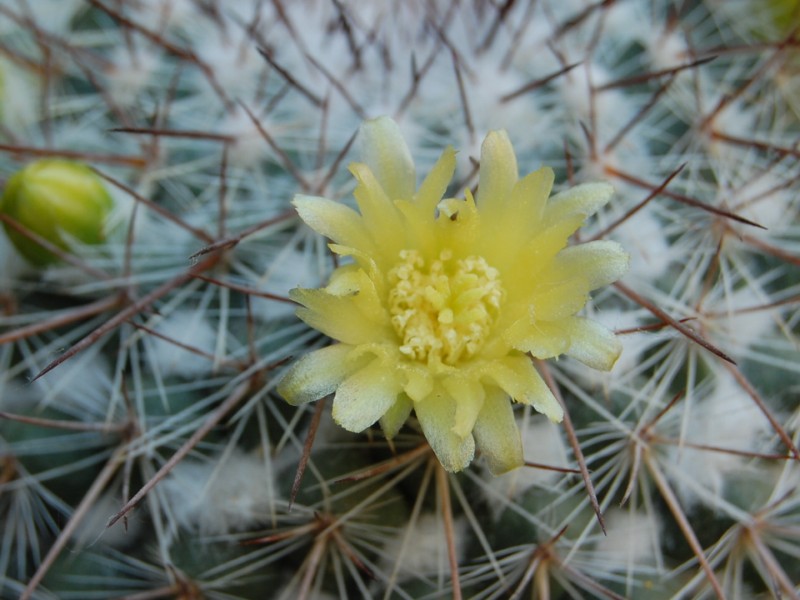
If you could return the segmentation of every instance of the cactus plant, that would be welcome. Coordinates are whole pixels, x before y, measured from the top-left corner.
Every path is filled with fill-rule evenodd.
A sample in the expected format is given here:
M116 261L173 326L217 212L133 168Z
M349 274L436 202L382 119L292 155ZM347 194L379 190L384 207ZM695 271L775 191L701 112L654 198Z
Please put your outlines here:
M793 3L749 0L542 0L531 2L108 0L22 0L0 4L0 182L10 197L20 174L43 160L82 166L107 193L103 234L78 247L50 238L65 260L23 261L15 215L2 217L13 236L0 236L0 594L10 598L662 598L788 598L800 595L800 406L798 402L799 202L798 16ZM510 411L524 464L498 476L512 462L480 440L474 458L443 469L424 418L394 419L387 438L371 417L344 430L332 396L293 407L278 392L279 384L333 341L296 317L297 289L323 288L349 259L329 250L330 225L295 197L323 197L335 211L357 206L348 166L381 149L357 139L362 125L391 116L419 173L429 173L448 145L453 177L441 186L445 198L480 197L481 141L504 129L522 174L552 169L556 192L604 180L615 192L570 240L572 246L619 243L631 257L628 272L571 311L614 332L623 350L610 372L597 371L559 351L519 353L542 377L550 406L564 408L558 425L525 403ZM511 220L493 235L504 249L522 226ZM452 217L451 200L437 214Z

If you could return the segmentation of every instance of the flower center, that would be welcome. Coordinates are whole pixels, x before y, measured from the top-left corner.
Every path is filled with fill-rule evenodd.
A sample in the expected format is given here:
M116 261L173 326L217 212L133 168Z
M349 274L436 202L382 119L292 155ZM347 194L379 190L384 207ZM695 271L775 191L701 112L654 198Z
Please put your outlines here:
M488 265L483 257L473 256L455 260L449 250L442 251L438 258L427 265L417 250L403 250L400 254L400 262L389 271L389 308L392 323L402 342L399 350L410 359L454 365L459 359L472 357L479 351L488 336L505 294L499 278L498 270Z

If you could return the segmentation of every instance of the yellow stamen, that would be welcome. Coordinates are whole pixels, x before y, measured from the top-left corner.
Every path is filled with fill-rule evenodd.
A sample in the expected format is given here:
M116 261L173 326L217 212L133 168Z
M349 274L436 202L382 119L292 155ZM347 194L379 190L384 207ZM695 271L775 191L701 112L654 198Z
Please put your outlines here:
M454 259L451 251L445 250L428 266L417 250L405 250L400 253L400 261L389 273L389 309L393 326L402 342L399 348L404 355L421 362L455 365L460 359L468 359L477 353L485 342L505 295L499 276L498 270L488 265L483 257L471 256L461 259Z

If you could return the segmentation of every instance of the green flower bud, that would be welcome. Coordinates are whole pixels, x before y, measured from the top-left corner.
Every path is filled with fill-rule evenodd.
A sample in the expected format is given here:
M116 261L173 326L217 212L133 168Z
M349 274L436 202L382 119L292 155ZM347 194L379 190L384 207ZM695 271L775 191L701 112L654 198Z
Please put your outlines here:
M26 228L62 249L69 250L71 241L75 240L87 244L96 244L104 241L104 224L113 204L111 197L98 176L85 164L60 159L43 159L29 165L11 177L8 181L0 203L0 212L10 217ZM22 255L34 264L42 266L57 260L55 255L4 222L9 238Z
M747 22L746 27L760 39L775 42L785 37L798 23L800 19L800 0L750 0L754 10L757 11L757 17Z
M800 16L800 0L768 0L766 3L766 8L771 15L774 24L781 35L788 33L790 29L796 25Z

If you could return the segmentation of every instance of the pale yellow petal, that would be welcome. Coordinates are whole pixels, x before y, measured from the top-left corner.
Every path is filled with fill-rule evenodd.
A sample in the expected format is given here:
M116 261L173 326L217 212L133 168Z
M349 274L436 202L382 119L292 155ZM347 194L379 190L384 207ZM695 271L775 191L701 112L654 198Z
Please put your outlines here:
M495 383L516 401L533 406L538 411L555 422L560 422L563 417L563 410L561 406L540 376L527 356L519 354L505 357L491 362L485 367L483 375Z
M542 231L541 217L553 182L554 175L552 169L542 168L518 181L510 193L510 199L493 211L480 211L480 224L482 231L482 244L486 247L485 251L493 264L526 266L520 259L520 250L528 246L532 238Z
M350 165L349 169L358 182L354 195L367 230L372 233L373 238L376 242L375 248L383 254L395 259L405 244L404 227L397 227L401 215L393 203L388 197L372 172L366 164L360 163L355 163Z
M534 263L527 266L533 273L548 265L550 260L559 252L566 247L570 236L583 224L583 215L573 215L541 227L531 238L528 242L525 249L526 253Z
M544 321L536 321L532 322L528 317L513 325L504 333L504 337L512 347L524 353L529 353L533 356L540 359L549 359L563 354L569 349L570 343L569 335L559 321L552 323Z
M329 295L324 290L302 289L290 290L290 297L297 302L304 304L312 308L299 307L296 312L297 316L311 327L338 341L355 345L373 340L373 329L358 311L356 307L346 299Z
M361 126L359 137L363 159L390 200L403 199L412 199L416 186L416 178L413 160L404 139L396 122L388 117L381 117L366 121Z
M418 402L423 400L430 395L433 390L434 384L434 379L432 373L425 364L421 363L407 361L403 361L397 366L405 381L403 387L404 391L413 401Z
M554 257L566 247L569 237L581 225L583 217L577 216L570 219L564 219L533 233L531 237L521 241L519 246L509 246L497 241L506 239L502 231L498 230L494 237L482 236L477 249L489 263L500 269L510 302L525 302L528 298L547 278L539 275L550 266Z
M536 281L541 283L529 291L529 300L531 307L533 321L553 321L571 316L580 311L589 299L589 292L619 279L627 271L629 258L618 243L607 241L596 241L567 248L558 253L536 276Z
M406 394L400 393L394 403L384 415L380 419L381 427L387 439L394 438L408 418L414 405Z
M339 244L363 249L372 247L372 242L361 217L356 211L340 203L325 198L300 195L296 195L292 202L302 220L310 227L319 233Z
M361 286L355 286L348 292L348 285L353 285L353 272L348 272L342 276L342 281L337 281L331 289L308 289L298 288L290 291L290 298L302 305L297 311L297 316L310 326L341 342L354 345L394 339L394 334L386 311L377 295L374 285L362 271Z
M541 219L554 182L554 171L548 167L543 167L519 180L513 188L511 194L511 204L519 213L517 218L522 220L528 228L534 227Z
M574 317L567 320L564 324L571 341L570 347L566 354L595 369L608 371L612 369L622 350L621 343L614 333L598 323L588 319L579 317Z
M506 393L496 388L490 387L486 393L486 398L473 430L475 440L479 450L485 458L492 473L498 475L507 472L524 464L523 451L520 433L516 424L511 403Z
M384 272L375 260L373 255L352 247L333 243L327 244L332 252L341 256L351 256L355 261L355 267L362 269L375 288L378 295L382 297L385 291L385 281Z
M350 300L367 321L375 323L386 322L389 318L374 282L359 265L351 264L337 268L332 274L328 285L324 288L326 292L338 297L346 297Z
M450 249L455 255L468 256L476 253L477 248L476 243L478 236L484 236L486 232L480 230L481 220L470 191L466 189L465 193L466 199L444 199L436 206L440 216L436 221L432 238L438 243L440 248Z
M319 399L335 391L338 386L352 371L354 366L346 360L352 349L352 345L336 344L312 352L305 355L295 362L283 377L277 388L278 393L293 405L298 405Z
M627 271L629 267L629 256L617 242L598 240L566 248L554 258L552 271L562 278L573 278L585 281L588 290L598 289L620 279Z
M327 293L337 296L354 296L359 294L361 288L363 271L356 265L350 264L338 268L334 270L325 289Z
M455 149L449 145L444 151L421 185L419 190L414 200L419 207L421 216L432 220L435 209L443 197L452 179L456 166Z
M562 219L577 215L587 217L595 213L607 203L613 194L614 190L610 184L603 182L582 184L564 191L552 197L545 208L544 220L548 223L552 223Z
M470 434L483 405L485 395L484 386L475 379L459 375L454 375L444 379L442 383L445 390L456 402L455 422L452 428L453 433L463 438Z
M531 311L534 320L552 321L565 318L574 315L583 308L589 299L587 282L581 279L567 279L541 290L537 290L531 297Z
M481 151L479 182L476 201L480 214L489 214L503 209L518 179L518 170L517 163L513 148L507 134L504 130L490 131L482 143Z
M445 218L436 219L436 210L451 180L455 166L455 152L449 146L443 153L432 170L428 175L422 185L419 192L410 200L403 199L395 201L395 205L402 218L394 226L404 232L408 247L417 249L425 257L438 256L439 250L448 243L446 230L442 230L442 221L451 222Z
M408 247L419 251L421 255L425 257L438 256L439 241L434 234L435 224L433 213L425 214L413 200L398 200L394 202L403 219L397 227L405 227L405 233L407 237Z
M455 423L456 402L445 393L434 393L423 401L415 404L415 412L427 440L441 464L448 472L458 472L467 467L473 459L475 447L472 435L468 435L463 438L456 434L452 430Z
M398 368L402 358L396 343L389 341L387 342L369 342L354 346L352 352L348 358L350 361L365 360L365 364L373 358L380 359L384 365L392 365L397 372L399 379L402 385L402 371Z
M372 425L391 409L401 391L393 368L376 359L345 379L338 388L335 395L332 413L334 420L341 426L351 432L360 432Z

